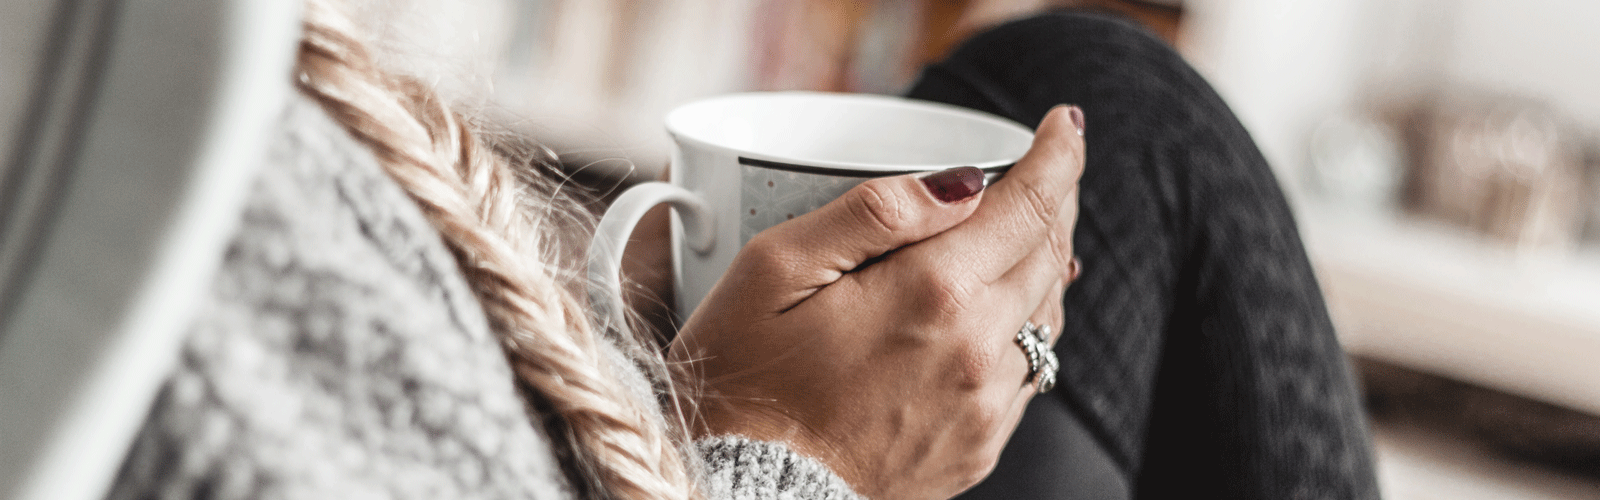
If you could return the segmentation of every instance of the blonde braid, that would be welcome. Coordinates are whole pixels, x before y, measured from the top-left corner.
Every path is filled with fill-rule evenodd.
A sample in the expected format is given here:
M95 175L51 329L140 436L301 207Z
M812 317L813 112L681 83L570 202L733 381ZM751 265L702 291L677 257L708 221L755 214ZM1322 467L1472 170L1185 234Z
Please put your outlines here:
M563 422L582 487L599 497L679 499L697 496L681 453L655 415L652 405L634 398L616 376L579 301L559 283L549 263L538 258L550 257L538 216L522 208L517 174L429 89L417 83L387 75L377 67L351 21L324 0L307 0L304 33L299 53L297 83L301 92L313 98L354 136L370 148L389 175L409 194L439 231L466 276L501 341L516 376L538 402L546 404Z

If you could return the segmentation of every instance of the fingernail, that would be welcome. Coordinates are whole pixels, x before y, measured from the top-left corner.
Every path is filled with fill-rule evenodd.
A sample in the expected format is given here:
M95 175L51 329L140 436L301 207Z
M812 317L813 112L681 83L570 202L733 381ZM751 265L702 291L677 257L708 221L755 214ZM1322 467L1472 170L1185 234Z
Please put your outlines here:
M971 166L962 166L939 171L921 178L924 185L933 196L944 203L952 203L968 199L976 195L984 189L984 175L982 170Z
M1082 109L1075 105L1073 105L1068 107L1068 113L1071 120L1076 128L1078 135L1083 136L1085 132L1085 119Z
M1083 265L1081 259L1075 255L1070 262L1069 268L1068 283L1075 282L1081 274Z

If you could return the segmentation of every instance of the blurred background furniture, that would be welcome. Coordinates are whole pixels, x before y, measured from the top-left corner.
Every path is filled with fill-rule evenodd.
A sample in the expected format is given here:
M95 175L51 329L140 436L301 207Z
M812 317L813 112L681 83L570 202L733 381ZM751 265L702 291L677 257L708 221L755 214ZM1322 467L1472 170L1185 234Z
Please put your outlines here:
M1600 81L1600 44L1584 20L1600 14L1600 6L1574 1L1324 1L1222 0L1195 4L1193 24L1185 24L1186 52L1227 97L1260 143L1287 186L1346 349L1364 362L1369 396L1397 398L1414 411L1387 412L1374 404L1382 480L1392 498L1600 498L1600 468L1591 439L1585 461L1532 460L1504 442L1511 437L1539 440L1551 450L1593 438L1600 409L1600 254L1596 241L1595 133L1600 124L1600 99L1591 82ZM1516 414L1525 421L1481 426L1490 410ZM1450 381L1433 391L1397 390L1429 378ZM1529 429L1540 427L1567 435L1529 436ZM1316 180L1340 176L1347 173L1343 188Z
M1372 404L1383 486L1390 498L1600 498L1600 463L1551 460L1582 455L1583 438L1593 437L1600 408L1600 143L1600 41L1593 27L1600 4L1576 0L564 0L396 0L370 3L363 15L383 27L374 40L420 73L453 75L434 82L447 93L551 147L576 178L603 188L662 176L671 145L660 122L667 109L699 97L746 90L802 89L896 93L958 41L984 26L1047 8L1069 6L1125 14L1174 44L1226 97L1276 169L1294 207L1344 345L1361 367ZM53 2L9 2L0 7L0 42L0 66L33 68ZM193 8L173 26L237 42L284 13L248 17ZM18 135L36 84L22 73L0 70L0 139ZM10 415L44 423L65 406L19 406L11 392L0 392L5 452L41 444ZM9 385L15 372L69 367L11 362L18 337L0 330L0 374ZM0 462L0 495L20 484L17 462ZM0 239L0 271L10 272L14 249ZM149 2L128 0L123 19L136 19ZM16 162L8 151L5 179L11 183ZM110 351L76 350L81 361ZM38 388L11 384L0 391L27 392ZM150 47L127 41L118 52Z
M669 146L658 119L668 108L700 96L742 90L807 89L893 93L965 36L987 25L1043 9L1066 6L1120 13L1137 20L1178 47L1231 103L1273 164L1294 205L1346 348L1367 370L1387 374L1365 378L1374 397L1411 411L1375 413L1383 480L1392 498L1600 498L1600 465L1553 465L1520 457L1495 444L1493 431L1462 424L1462 418L1420 419L1403 415L1451 413L1460 406L1404 403L1408 380L1434 377L1512 399L1495 399L1498 408L1551 408L1584 423L1600 414L1600 254L1595 130L1600 129L1600 46L1588 21L1600 17L1600 7L1575 0L1162 0L714 1L510 0L518 14L493 87L498 100L533 134L547 141L577 173L617 184L660 175ZM1483 406L1485 398L1463 396L1452 401Z

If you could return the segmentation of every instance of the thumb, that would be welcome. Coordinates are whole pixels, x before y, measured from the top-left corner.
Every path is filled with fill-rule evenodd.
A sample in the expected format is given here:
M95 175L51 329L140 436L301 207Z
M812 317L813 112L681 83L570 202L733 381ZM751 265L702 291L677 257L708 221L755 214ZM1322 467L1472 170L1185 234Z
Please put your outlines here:
M953 168L925 175L914 174L868 180L823 207L771 228L751 240L748 251L767 252L777 259L757 259L779 265L764 271L785 277L794 290L813 290L832 283L869 260L940 233L966 219L976 209L984 184L984 175L981 169L969 166Z

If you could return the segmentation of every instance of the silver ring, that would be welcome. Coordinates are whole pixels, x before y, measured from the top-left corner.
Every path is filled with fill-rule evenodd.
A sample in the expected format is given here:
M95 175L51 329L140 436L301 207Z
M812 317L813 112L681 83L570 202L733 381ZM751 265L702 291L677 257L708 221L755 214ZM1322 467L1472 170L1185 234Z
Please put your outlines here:
M1043 393L1052 389L1056 383L1057 375L1059 368L1059 360L1049 345L1047 340L1051 332L1051 327L1034 325L1031 321L1026 321L1022 329L1018 331L1015 341L1023 350L1029 362L1029 373L1023 385L1035 384L1038 393Z

